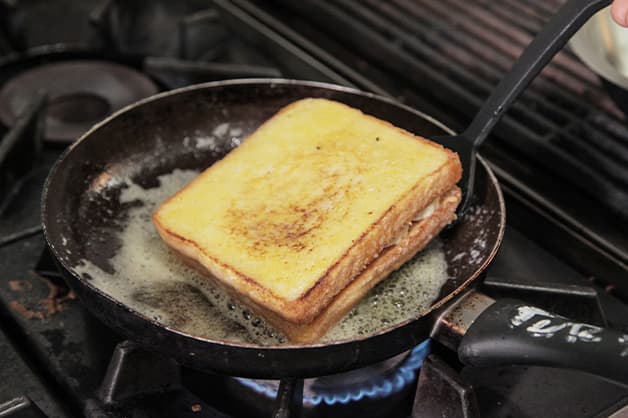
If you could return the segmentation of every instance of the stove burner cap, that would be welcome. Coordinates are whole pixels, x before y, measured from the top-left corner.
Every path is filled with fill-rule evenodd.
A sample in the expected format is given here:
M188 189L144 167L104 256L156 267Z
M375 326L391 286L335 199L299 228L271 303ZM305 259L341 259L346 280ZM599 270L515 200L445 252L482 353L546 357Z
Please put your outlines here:
M113 112L140 99L157 93L158 88L149 78L132 68L110 62L93 60L77 60L41 65L20 73L5 84L0 91L0 120L7 126L12 126L22 111L41 90L47 93L48 105L45 123L45 139L54 142L72 142L96 123Z

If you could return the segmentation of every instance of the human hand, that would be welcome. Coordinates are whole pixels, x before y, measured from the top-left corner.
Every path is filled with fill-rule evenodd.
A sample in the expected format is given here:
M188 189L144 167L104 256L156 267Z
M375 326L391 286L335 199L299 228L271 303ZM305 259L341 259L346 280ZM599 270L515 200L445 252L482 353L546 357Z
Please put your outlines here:
M622 26L628 27L628 0L614 0L611 7L611 14L614 21Z

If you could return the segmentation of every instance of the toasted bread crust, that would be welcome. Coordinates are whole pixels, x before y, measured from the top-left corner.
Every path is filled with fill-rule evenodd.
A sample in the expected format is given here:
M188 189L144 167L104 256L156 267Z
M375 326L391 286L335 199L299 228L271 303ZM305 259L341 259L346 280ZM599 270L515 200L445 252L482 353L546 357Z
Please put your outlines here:
M196 268L218 278L233 294L236 299L245 300L281 319L296 324L310 324L348 284L370 264L390 243L395 241L404 230L413 217L438 197L443 195L455 185L461 174L461 167L457 154L440 146L371 116L364 115L380 124L393 128L402 133L439 149L447 155L446 162L418 182L381 216L370 225L345 253L339 255L336 260L316 282L296 299L291 300L281 297L251 277L211 256L195 242L188 239L165 227L157 211L153 217L157 230L167 245L180 254L188 261L193 260ZM230 158L230 154L216 164L222 164ZM283 109L277 114L284 112L296 104L292 104Z

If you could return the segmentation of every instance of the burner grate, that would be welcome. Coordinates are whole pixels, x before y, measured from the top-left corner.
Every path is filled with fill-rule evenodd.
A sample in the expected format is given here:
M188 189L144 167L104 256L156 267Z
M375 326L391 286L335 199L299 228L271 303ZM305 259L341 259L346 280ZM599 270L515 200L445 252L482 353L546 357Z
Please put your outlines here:
M560 2L545 3L540 1L523 3L511 1L494 3L445 1L441 2L398 0L387 2L376 0L358 1L354 0L336 1L326 2L281 2L319 25L373 63L406 80L424 96L457 114L459 119L468 121L504 73L542 25L557 8ZM501 146L560 175L622 214L628 214L628 129L624 124L625 117L602 90L600 80L567 51L562 51L522 96L496 129L496 136Z
M426 340L412 350L408 356L400 364L396 365L390 370L380 371L375 368L370 368L324 378L307 379L304 385L303 403L305 407L313 407L323 404L330 406L338 404L348 404L366 399L379 399L387 397L394 393L398 392L414 382L418 371L429 352L430 340ZM280 382L274 381L236 378L241 384L271 399L276 399Z
M39 228L39 197L44 176L61 150L46 142L33 170L29 160L25 183L0 216L0 309L3 331L10 326L12 343L29 366L67 406L75 416L168 416L199 417L254 416L234 409L244 404L226 392L235 379L175 367L126 342L113 349L120 338L86 312L62 285L45 252L32 272L45 244ZM68 53L67 46L44 48L15 65L0 67L0 83L30 66L72 59L97 59L114 61L147 72L151 68L162 75L161 88L195 78L214 77L221 71L272 71L272 62L286 76L347 82L381 93L400 91L409 102L418 103L411 91L419 83L429 83L432 79L416 77L416 81L401 89L402 77L415 77L407 68L392 73L395 82L389 82L388 77L374 78L368 65L346 65L333 59L333 51L315 36L298 37L285 25L276 25L269 16L246 8L243 1L215 0L220 14L202 7L170 27L163 49L156 50L153 44L142 45L140 34L116 33L118 15L135 3L100 0L101 9L84 6L92 12L91 26L104 36L112 32L106 51L88 49L83 56ZM440 48L474 70L459 80L453 79L452 87L465 89L464 102L479 105L481 98L514 58L518 45L524 45L552 12L558 2L507 0L501 2L480 2L485 11L472 11L479 1L458 5L467 16L456 18L442 12L456 2L431 3L434 18L422 18L423 27L398 26L399 30L421 37L423 54ZM433 356L424 367L443 383L453 380L455 390L442 393L448 407L464 410L478 401L483 416L561 416L547 407L563 401L575 413L562 416L589 415L626 396L625 390L580 374L541 368L532 370L514 367L485 371L463 369L460 377L439 367ZM539 80L531 97L532 109L522 100L523 111L533 114L524 127L518 126L514 140L523 141L527 135L545 135L538 146L543 147L543 141L573 141L598 135L600 157L623 161L621 138L626 130L616 109L600 92L599 81L566 53L554 62L560 69L546 74L548 82ZM585 318L625 328L626 306L608 294L578 284L575 288L576 307ZM504 273L522 272L521 265L531 267L525 276L548 281L567 274L563 271L547 270L548 261L513 239L512 227L500 256L512 255L503 267ZM532 228L542 231L546 240L561 240L537 211L519 202L520 210L510 204L512 218L528 234ZM0 403L25 394L49 416L71 416L54 410L35 390L11 384L1 390ZM408 416L414 399L413 392L408 398L388 398L382 410L368 409L361 416L389 415ZM382 7L413 20L412 13L398 13L402 5L413 5L410 1L364 2L386 20ZM228 24L232 31L227 34L228 42L217 42L226 26L207 37L212 46L199 48L194 40L212 25ZM498 275L488 279L486 289L503 294L525 286L516 281L504 284ZM28 385L35 377L22 372L10 375L6 366L0 374L5 381ZM486 40L471 19L497 33L509 29L503 40ZM455 101L455 88L442 97L419 97L429 110L432 101ZM15 3L11 16L17 16L29 2L0 1L0 21L4 4ZM465 104L456 102L451 116L462 118L471 114ZM135 383L134 371L143 376L160 369L159 379L143 379L144 386ZM28 46L13 41L34 39L29 36L11 36L10 50L19 50ZM437 355L453 367L452 354L434 344ZM429 416L425 405L419 402L412 412L414 416ZM237 43L253 43L254 47L234 52L229 48ZM339 401L329 416L348 416ZM424 372L422 389L434 389L433 380ZM470 38L451 29L460 27L478 32ZM16 26L0 27L0 53L5 53L3 32ZM561 288L543 298L554 306ZM348 10L361 4L356 1L337 6ZM583 104L575 99L579 93L592 100ZM473 55L485 57L486 65L472 60ZM119 51L143 51L137 56L125 55ZM4 356L6 365L14 365L13 357ZM439 417L444 409L437 406L431 409ZM473 385L475 395L469 397L467 384ZM591 262L590 255L576 254L586 262ZM593 268L603 284L603 271ZM320 49L313 57L308 55L314 46ZM578 155L589 152L585 148L573 150ZM552 130L558 125L565 140ZM530 299L541 299L528 288ZM111 374L102 382L109 363ZM60 307L52 314L46 309L51 306ZM394 408L403 409L404 413L392 414ZM532 403L534 413L524 413ZM394 43L395 48L407 48L401 43ZM368 82L382 83L382 89ZM441 71L449 71L442 61ZM541 116L530 112L541 109ZM235 64L223 68L222 62ZM269 407L274 403L262 398ZM535 212L523 217L523 211ZM512 124L501 128L505 133Z
M43 112L46 101L46 96L36 93L16 117L14 127L6 133L0 141L0 216L6 210L13 197L17 193L29 172L37 162L42 150L41 139ZM0 245L9 241L7 236L0 237Z
M63 142L72 142L96 123L114 111L157 92L157 86L147 77L132 68L106 61L92 60L68 60L63 62L44 64L22 72L8 80L0 89L0 119L7 126L14 126L23 109L43 91L47 95L48 101L45 120L45 138L50 141Z

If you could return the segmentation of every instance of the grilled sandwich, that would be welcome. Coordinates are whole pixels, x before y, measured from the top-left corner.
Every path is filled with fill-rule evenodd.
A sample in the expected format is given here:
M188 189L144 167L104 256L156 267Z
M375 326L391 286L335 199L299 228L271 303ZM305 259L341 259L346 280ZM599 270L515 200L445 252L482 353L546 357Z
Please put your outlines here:
M304 99L286 106L249 136L240 146L209 168L159 207L152 218L162 240L184 259L295 342L313 342L345 314L369 289L421 249L453 218L461 195L455 185L462 172L457 154L439 145L340 103L323 99Z

